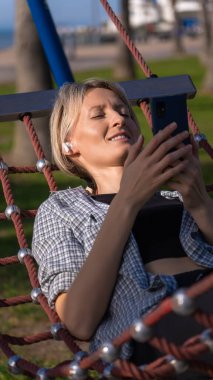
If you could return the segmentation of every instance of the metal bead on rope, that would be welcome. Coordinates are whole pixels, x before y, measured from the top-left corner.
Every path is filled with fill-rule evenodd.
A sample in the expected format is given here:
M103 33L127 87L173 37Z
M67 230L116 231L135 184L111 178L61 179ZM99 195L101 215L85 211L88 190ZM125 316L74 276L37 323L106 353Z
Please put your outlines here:
M41 288L33 288L31 292L31 298L33 303L38 304L39 304L38 297L41 293L42 294Z
M79 363L86 357L88 356L88 352L84 351L78 351L74 356L74 361L75 361Z
M101 377L106 378L112 380L116 380L117 378L112 375L112 370L114 369L114 365L112 364L110 364L106 366L103 371L103 376Z
M15 213L16 213L20 215L21 212L18 206L11 204L13 205L8 205L5 210L5 214L7 218L7 219L11 219L12 214Z
M21 374L22 372L22 371L17 365L18 360L22 359L21 358L21 357L17 355L15 355L11 356L8 360L8 367L11 373L14 374Z
M116 360L119 356L119 348L115 347L111 342L107 342L103 344L102 344L100 348L100 358L105 361L110 363Z
M178 360L172 355L168 355L167 358L168 363L170 363L173 367L175 371L176 374L181 374L187 371L189 367L189 365L184 361Z
M47 374L47 369L45 368L41 368L37 371L36 376L39 380L50 380L50 379L47 375L46 372ZM51 380L53 379L51 376L51 379Z
M152 337L153 333L153 329L145 324L142 320L136 320L131 327L131 332L130 332L133 339L139 342L145 342L149 340Z
M185 316L190 315L195 311L196 307L193 299L190 298L186 293L185 289L180 289L176 291L172 297L172 307L173 311L180 315Z
M85 369L81 368L78 362L74 360L70 363L69 374L68 378L74 380L84 380L86 379L88 375L88 371Z
M211 329L206 329L208 330L205 330L201 333L200 338L201 342L202 342L207 346L208 346L210 352L213 353L213 334Z
M31 255L31 250L27 248L20 248L17 255L18 255L18 258L21 264L24 263L24 259L27 255Z
M6 170L4 171L8 172L8 168L7 164L3 161L1 159L0 164L0 170Z
M52 325L51 328L51 333L53 337L55 340L59 340L61 339L58 334L59 331L64 328L63 324L59 323L56 323Z
M138 368L142 371L144 371L146 369L147 365L148 364L141 364L143 365L139 365Z
M36 164L36 167L38 172L42 172L43 170L46 166L50 166L49 160L48 162L46 159L39 159Z
M198 144L202 141L207 141L207 138L205 134L203 133L196 133L198 134L194 134L193 139L194 137L195 142L199 143Z

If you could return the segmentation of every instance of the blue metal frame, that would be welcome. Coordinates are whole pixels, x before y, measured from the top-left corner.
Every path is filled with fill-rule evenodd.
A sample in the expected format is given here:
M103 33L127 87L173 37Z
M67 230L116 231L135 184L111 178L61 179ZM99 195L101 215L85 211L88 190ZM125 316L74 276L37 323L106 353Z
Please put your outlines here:
M66 57L59 37L57 32L50 12L46 0L27 0L30 10L38 32L39 37L43 47L51 70L54 78L58 86L62 85L66 82L75 82L74 78Z

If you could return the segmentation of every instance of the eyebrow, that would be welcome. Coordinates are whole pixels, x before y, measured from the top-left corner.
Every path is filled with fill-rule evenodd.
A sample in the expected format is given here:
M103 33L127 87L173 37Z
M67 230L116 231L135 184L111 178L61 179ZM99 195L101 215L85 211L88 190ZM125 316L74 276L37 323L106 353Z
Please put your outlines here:
M107 107L106 105L102 104L98 105L96 105L91 107L89 110L89 112L95 110L100 110L101 108L101 110ZM128 109L128 106L124 103L117 103L112 105L115 109L124 107Z
M98 105L94 106L93 105L90 109L89 107L89 112L93 110L97 110L105 108L105 106L103 105Z

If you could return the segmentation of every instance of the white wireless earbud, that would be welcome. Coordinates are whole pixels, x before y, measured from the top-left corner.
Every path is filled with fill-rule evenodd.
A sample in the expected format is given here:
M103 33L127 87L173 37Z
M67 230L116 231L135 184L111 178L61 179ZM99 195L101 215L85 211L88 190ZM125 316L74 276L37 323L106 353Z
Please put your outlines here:
M65 153L69 153L72 149L72 144L68 142L64 142L63 144L62 142L62 146Z

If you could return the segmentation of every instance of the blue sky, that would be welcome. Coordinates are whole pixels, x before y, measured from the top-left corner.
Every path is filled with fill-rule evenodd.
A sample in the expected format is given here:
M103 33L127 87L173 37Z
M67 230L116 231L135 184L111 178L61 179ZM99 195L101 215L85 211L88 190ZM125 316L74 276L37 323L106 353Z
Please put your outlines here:
M58 25L68 25L72 26L81 25L89 25L96 24L101 21L107 18L106 14L99 0L47 0L48 5L55 22ZM0 0L0 29L14 29L15 23L15 0ZM109 3L117 13L119 5L119 0L109 0Z

